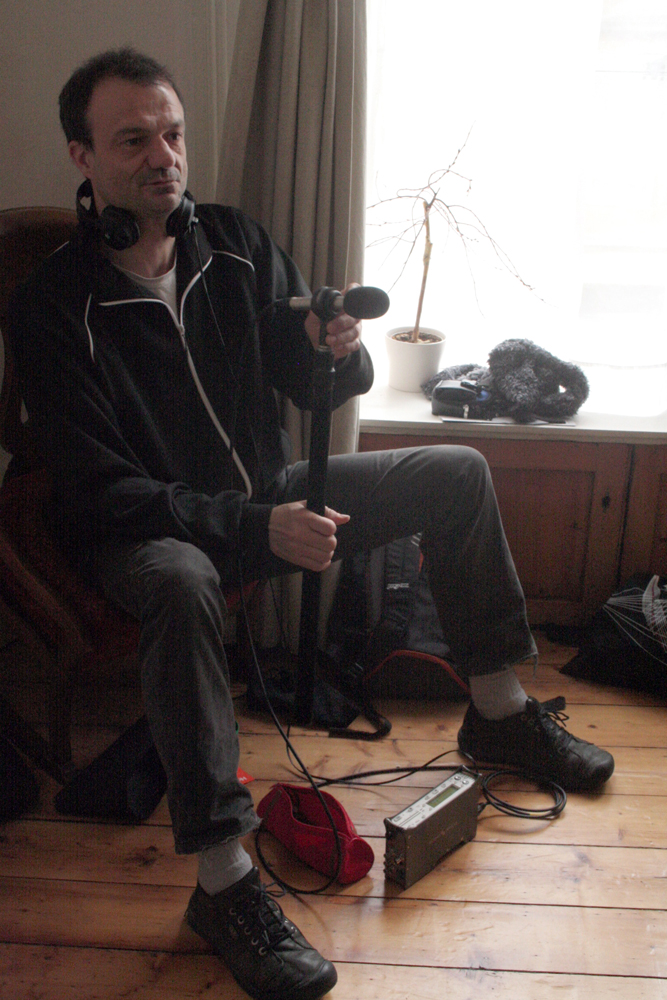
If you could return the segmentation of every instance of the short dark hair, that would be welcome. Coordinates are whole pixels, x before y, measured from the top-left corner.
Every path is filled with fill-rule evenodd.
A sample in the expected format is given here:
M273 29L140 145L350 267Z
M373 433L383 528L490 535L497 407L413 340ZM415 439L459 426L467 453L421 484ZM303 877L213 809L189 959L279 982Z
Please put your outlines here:
M146 86L161 82L168 84L182 101L181 96L168 69L153 59L128 46L118 49L105 51L89 59L74 71L59 95L60 120L68 142L76 141L89 148L93 145L87 113L93 92L98 83L107 78L118 78Z

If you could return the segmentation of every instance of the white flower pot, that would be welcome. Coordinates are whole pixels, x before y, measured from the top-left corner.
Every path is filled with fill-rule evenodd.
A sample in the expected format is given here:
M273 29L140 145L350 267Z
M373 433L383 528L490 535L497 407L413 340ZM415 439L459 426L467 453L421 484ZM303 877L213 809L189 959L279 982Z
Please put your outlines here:
M421 385L441 370L441 358L446 337L439 331L429 328L421 328L424 333L432 334L439 338L436 343L420 342L415 343L395 340L394 335L401 332L410 331L411 327L393 328L387 332L385 340L389 361L389 386L399 390L409 392L421 392Z

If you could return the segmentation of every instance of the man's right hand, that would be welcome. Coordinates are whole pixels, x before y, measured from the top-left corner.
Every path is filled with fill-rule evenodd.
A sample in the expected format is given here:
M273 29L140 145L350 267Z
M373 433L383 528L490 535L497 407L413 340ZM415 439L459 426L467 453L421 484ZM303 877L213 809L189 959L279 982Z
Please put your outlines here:
M328 568L331 563L337 545L336 534L337 527L348 522L350 517L325 507L325 515L321 516L307 508L305 500L274 506L269 521L269 543L272 553L284 560L308 570L320 572Z

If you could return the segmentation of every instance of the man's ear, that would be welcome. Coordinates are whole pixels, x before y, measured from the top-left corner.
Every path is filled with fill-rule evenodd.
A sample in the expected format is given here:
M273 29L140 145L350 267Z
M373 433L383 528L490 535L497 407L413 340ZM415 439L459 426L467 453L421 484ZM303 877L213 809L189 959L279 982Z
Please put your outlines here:
M91 172L91 160L93 153L91 148L78 141L73 140L69 142L68 148L70 157L74 164L86 178L90 178Z

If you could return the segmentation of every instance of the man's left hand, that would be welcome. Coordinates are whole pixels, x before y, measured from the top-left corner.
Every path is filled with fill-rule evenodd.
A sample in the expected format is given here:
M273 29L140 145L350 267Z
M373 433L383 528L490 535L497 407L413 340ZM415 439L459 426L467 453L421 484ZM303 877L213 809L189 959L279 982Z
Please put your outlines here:
M359 350L361 345L361 338L362 326L361 321L354 318L345 313L341 313L327 324L326 342L333 352L334 360L339 360ZM305 321L305 327L315 349L319 346L320 328L320 319L310 310ZM343 295L353 287L357 287L357 283L352 283L343 290Z

